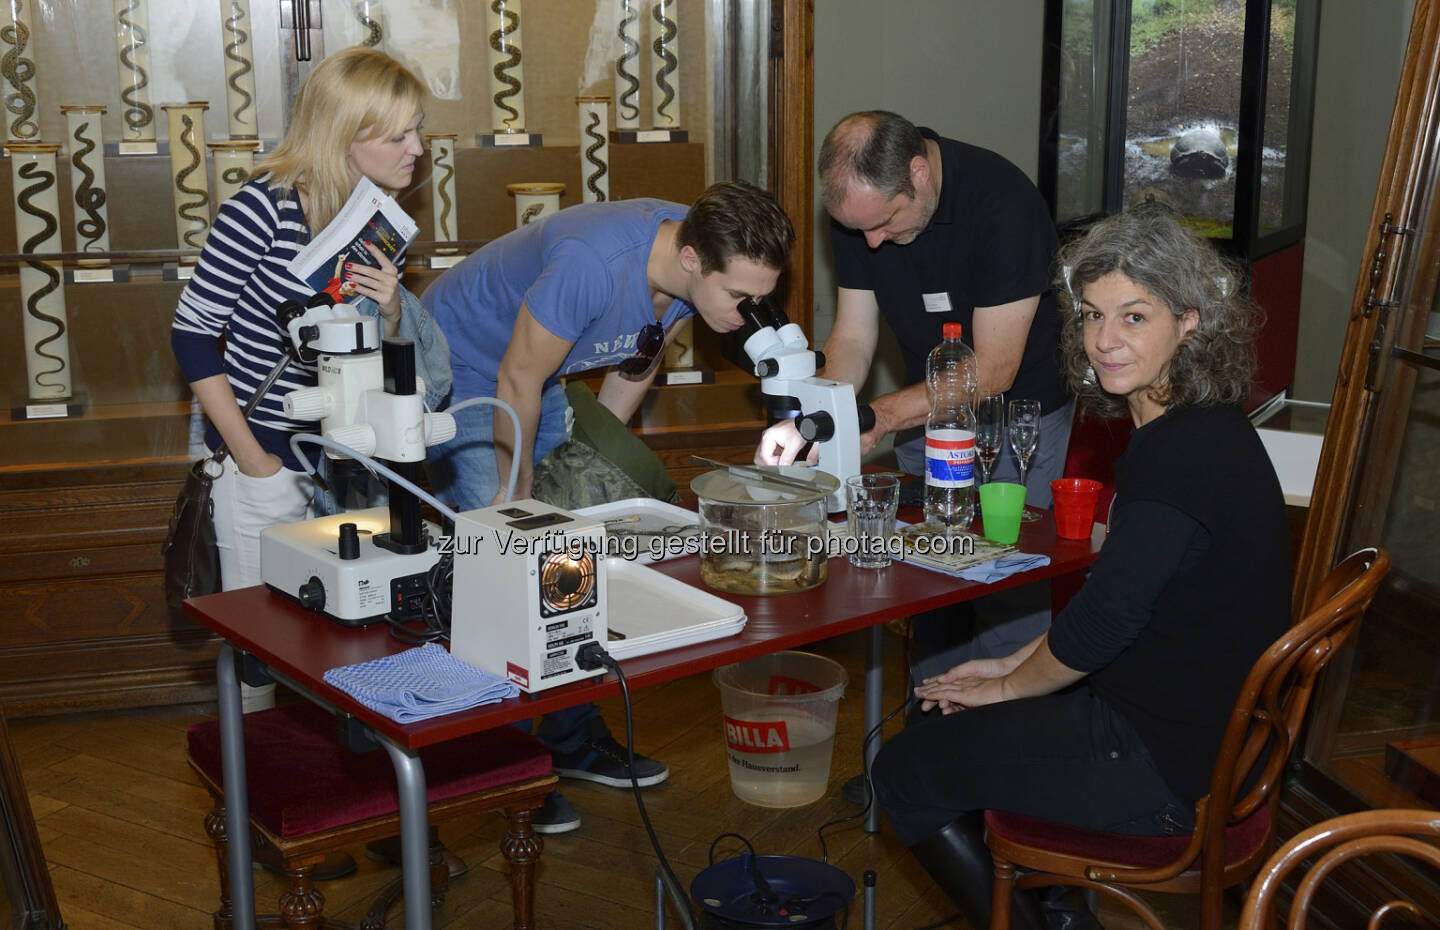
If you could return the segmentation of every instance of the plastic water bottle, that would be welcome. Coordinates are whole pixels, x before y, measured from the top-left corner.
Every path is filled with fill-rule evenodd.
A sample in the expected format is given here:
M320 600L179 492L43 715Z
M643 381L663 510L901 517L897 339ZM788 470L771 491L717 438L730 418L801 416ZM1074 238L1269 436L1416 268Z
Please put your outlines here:
M926 523L956 529L966 529L974 516L975 470L975 423L973 399L978 379L978 370L974 353L962 340L961 323L944 323L942 329L943 340L927 357L926 375L932 406L925 428L925 494L923 511Z

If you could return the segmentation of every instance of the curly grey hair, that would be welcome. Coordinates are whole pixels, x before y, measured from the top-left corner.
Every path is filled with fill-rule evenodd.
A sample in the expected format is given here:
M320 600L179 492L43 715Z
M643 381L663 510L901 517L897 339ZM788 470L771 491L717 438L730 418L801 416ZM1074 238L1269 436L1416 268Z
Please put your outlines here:
M1248 395L1255 366L1254 340L1261 322L1261 314L1249 299L1241 267L1221 255L1207 240L1183 225L1168 208L1146 204L1096 222L1083 236L1065 245L1057 256L1062 370L1078 398L1090 409L1104 416L1121 417L1129 411L1124 397L1105 392L1096 380L1084 347L1080 301L1087 285L1116 270L1147 290L1179 318L1191 307L1199 313L1199 325L1180 343L1169 367L1167 379L1155 399L1166 405L1201 405L1242 402Z

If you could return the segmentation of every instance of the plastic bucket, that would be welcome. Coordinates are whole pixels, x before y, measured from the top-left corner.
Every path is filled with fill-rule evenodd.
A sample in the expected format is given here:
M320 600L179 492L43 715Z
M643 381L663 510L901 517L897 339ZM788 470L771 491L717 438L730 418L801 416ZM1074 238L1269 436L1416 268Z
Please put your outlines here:
M804 652L784 651L715 669L713 677L720 690L732 791L742 800L761 807L786 808L812 803L826 794L838 703L849 679L844 668L831 659Z

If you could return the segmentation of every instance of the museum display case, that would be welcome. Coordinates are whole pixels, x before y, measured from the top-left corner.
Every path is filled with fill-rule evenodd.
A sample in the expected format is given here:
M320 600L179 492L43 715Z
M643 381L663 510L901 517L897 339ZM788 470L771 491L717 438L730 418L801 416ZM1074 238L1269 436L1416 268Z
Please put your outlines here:
M1391 569L1355 636L1330 664L1320 688L1283 808L1297 830L1337 814L1378 807L1440 809L1440 654L1433 628L1440 611L1440 561L1435 556L1440 530L1434 477L1440 473L1440 206L1440 8L1431 0L1417 0L1371 215L1363 261L1355 288L1306 528L1296 567L1295 603L1312 597L1321 577L1346 554L1364 546L1381 545L1390 553ZM1440 913L1440 882L1434 873L1396 864L1354 877L1342 887L1352 900L1367 901L1380 888L1397 889L1425 914ZM1358 925L1362 911L1346 909L1342 900L1331 910L1333 926Z
M1319 0L1047 0L1039 179L1061 231L1149 200L1168 204L1192 226L1250 264L1253 295L1268 317L1259 345L1261 361L1252 407L1287 389L1293 380L1308 184Z
M0 300L5 410L0 416L0 602L13 622L0 633L0 699L20 712L193 699L211 693L213 645L203 631L168 618L161 598L159 544L187 462L197 455L198 418L169 346L169 321L221 196L264 159L285 131L289 106L308 69L327 52L359 43L378 47L409 65L425 83L427 150L411 187L395 197L422 230L409 250L405 284L419 295L448 265L518 223L512 185L558 184L560 209L589 199L649 196L688 203L715 179L743 178L775 191L800 234L782 294L788 314L809 331L811 316L811 3L800 0L560 0L547 2L431 0L113 0L10 0L0 11L8 170L0 170L0 200L14 220L0 223ZM721 338L699 326L683 364L694 377L654 387L631 426L662 455L683 488L698 469L689 453L748 459L764 419L755 379L726 360Z

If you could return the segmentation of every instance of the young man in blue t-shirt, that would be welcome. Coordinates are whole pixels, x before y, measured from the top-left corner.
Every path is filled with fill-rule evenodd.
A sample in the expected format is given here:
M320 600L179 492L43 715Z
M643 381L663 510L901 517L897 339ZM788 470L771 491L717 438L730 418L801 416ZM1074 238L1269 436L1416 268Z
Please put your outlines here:
M517 445L508 416L493 417L493 406L478 405L459 411L455 439L431 451L428 471L435 494L463 511L502 502L513 456L520 462L514 498L530 497L534 466L567 437L567 404L561 377L609 367L598 400L623 422L629 422L654 378L662 351L679 322L695 314L714 330L727 333L743 326L738 303L773 292L794 240L793 225L770 193L740 181L712 185L689 207L660 200L640 199L573 206L494 240L445 273L424 292L424 300L449 340L454 380L450 404L472 397L493 396L515 408L522 431ZM536 732L551 750L557 774L628 788L625 748L613 739L593 703L546 715ZM538 833L560 833L579 827L579 815L556 791L532 821ZM635 773L640 786L657 784L669 776L665 764L637 755Z

